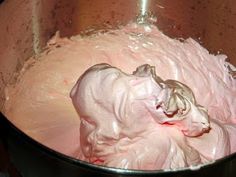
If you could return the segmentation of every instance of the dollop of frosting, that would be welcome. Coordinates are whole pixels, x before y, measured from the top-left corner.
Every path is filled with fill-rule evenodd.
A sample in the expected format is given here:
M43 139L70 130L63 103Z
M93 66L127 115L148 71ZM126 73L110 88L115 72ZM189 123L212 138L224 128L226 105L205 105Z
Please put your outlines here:
M200 159L198 152L189 146L184 145L184 139L174 135L181 133L189 137L198 136L209 130L210 126L207 111L204 107L198 105L193 93L189 87L182 83L175 80L163 80L155 73L155 67L145 64L140 66L131 74L124 73L119 69L108 64L98 64L88 69L79 79L70 94L74 105L81 119L80 142L83 153L86 159L91 162L104 164L111 166L126 168L161 168L165 166L174 168L199 163ZM165 151L166 157L171 156L168 161L160 155ZM147 162L151 159L159 159L155 162ZM138 153L138 159L134 158L134 153ZM129 148L129 153L122 153ZM122 155L117 158L117 153ZM175 153L183 155L176 156ZM143 148L147 150L142 151Z

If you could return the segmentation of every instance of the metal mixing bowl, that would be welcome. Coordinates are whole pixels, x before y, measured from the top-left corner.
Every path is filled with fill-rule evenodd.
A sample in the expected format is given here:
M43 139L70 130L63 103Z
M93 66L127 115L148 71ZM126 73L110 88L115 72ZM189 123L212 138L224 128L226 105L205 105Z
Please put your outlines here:
M81 33L87 29L100 29L115 28L120 25L125 24L137 18L138 14L142 14L144 19L147 12L157 18L156 24L163 32L171 37L180 38L185 38L192 37L198 41L212 53L223 53L227 54L229 61L235 65L236 61L236 1L221 0L217 1L211 0L175 0L109 0L17 0L5 0L0 5L0 109L3 110L4 96L4 88L6 84L13 81L14 72L20 70L26 59L41 52L47 41L51 37L59 30L62 36L69 36ZM4 157L9 164L13 164L19 176L30 177L38 177L55 176L59 177L98 176L158 176L162 177L167 176L185 177L190 176L221 176L226 177L235 176L236 172L236 153L210 164L205 165L198 169L194 169L188 168L165 171L160 170L154 171L128 170L103 167L90 164L71 158L50 149L36 142L14 126L4 115L1 111L0 118L0 157Z

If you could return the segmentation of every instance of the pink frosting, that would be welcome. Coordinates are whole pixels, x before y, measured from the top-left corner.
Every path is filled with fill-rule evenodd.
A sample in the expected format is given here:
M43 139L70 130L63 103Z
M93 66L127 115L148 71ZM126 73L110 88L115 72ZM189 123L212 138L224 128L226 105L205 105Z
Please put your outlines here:
M135 24L130 24L118 30L113 30L106 33L98 33L87 37L75 36L69 39L55 38L48 43L48 49L39 56L36 61L33 59L29 60L23 69L16 84L7 88L6 97L5 112L9 119L29 135L38 141L56 150L71 156L94 163L117 167L139 169L154 169L183 167L211 161L225 156L236 151L236 138L235 134L236 128L236 82L231 74L236 68L225 61L227 57L223 55L212 55L195 41L190 38L182 42L176 39L172 39L165 35L153 26L139 26ZM87 69L98 63L108 63L107 69L93 69L83 74ZM70 91L74 85L71 96L78 113L77 114L69 97ZM75 81L82 75L81 83ZM155 66L156 76L152 70ZM113 86L112 82L113 78L115 81ZM77 110L80 106L83 110ZM79 120L78 114L82 117Z
M198 136L209 130L209 125L208 116L206 110L197 103L191 90L185 85L179 82L172 80L164 81L155 74L154 68L149 65L143 65L137 68L133 75L129 75L122 72L122 71L107 64L99 64L92 67L85 72L71 91L71 96L75 107L81 119L81 136L80 138L82 151L86 159L89 161L122 168L129 168L144 169L175 168L184 166L197 164L201 161L200 156L195 149L185 144L184 138L180 132L173 129L173 127L177 128L182 131L185 136ZM181 155L176 157L176 153Z

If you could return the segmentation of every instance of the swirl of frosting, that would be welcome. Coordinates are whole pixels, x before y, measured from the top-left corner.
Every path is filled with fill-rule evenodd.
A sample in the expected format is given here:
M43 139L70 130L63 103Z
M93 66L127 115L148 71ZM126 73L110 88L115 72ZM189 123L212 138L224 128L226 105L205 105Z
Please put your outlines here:
M152 169L164 167L176 167L190 165L199 163L200 159L198 152L191 147L186 145L183 134L189 136L195 136L203 134L209 128L209 124L207 112L202 106L198 105L190 88L183 84L177 81L171 80L164 81L156 75L155 68L147 64L139 66L132 74L126 74L119 69L106 64L97 64L88 69L79 79L71 92L71 97L74 105L81 119L80 135L81 147L84 155L90 162L125 168L139 168ZM167 165L161 157L163 152L169 159ZM155 150L161 147L165 147L171 150L171 152L164 150L165 152ZM128 154L123 151L128 145L133 150ZM146 153L142 150L145 144L151 144ZM133 156L134 151L139 154L138 163ZM166 135L160 138L159 134L166 131ZM156 143L151 143L153 136L156 140ZM148 168L149 163L157 166ZM114 159L115 154L118 154L119 158ZM153 159L150 153L155 154ZM172 134L180 134L177 137ZM179 154L176 158L176 153Z

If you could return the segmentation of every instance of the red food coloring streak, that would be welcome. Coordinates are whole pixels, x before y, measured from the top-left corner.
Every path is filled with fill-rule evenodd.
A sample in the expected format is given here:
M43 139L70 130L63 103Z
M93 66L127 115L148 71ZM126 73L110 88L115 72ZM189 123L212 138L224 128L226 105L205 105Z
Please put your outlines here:
M162 125L167 126L172 126L174 125L168 122L164 122L163 124L162 122Z
M103 159L96 158L98 159L93 160L91 163L97 164L101 164L105 162L104 161Z

